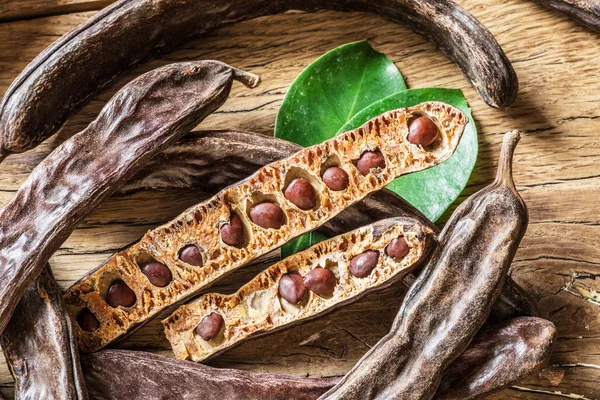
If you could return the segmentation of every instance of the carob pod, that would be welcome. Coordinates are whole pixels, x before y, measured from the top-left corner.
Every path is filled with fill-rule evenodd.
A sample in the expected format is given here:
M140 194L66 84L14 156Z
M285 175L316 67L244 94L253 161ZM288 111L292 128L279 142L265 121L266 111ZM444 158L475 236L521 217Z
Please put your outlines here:
M435 400L451 400L455 399L468 400L476 399L482 396L512 385L532 372L540 369L549 361L556 338L556 328L552 322L540 318L530 317L519 317L502 322L492 326L486 326L479 332L466 350L448 367L443 372L440 385L434 397Z
M432 231L414 219L406 217L385 219L375 223L321 242L307 249L292 255L268 268L231 295L223 295L215 293L204 294L199 300L182 306L163 321L166 336L170 343L177 358L199 361L215 356L248 339L298 324L335 310L341 306L354 302L372 292L392 285L426 260L435 245ZM409 246L405 255L390 254L390 243L402 239ZM352 267L355 260L365 255L372 255L363 266L359 275Z
M11 373L15 381L15 399L25 399L88 400L88 395L80 364L76 339L72 322L67 313L62 300L62 293L52 274L50 266L46 265L42 272L26 290L15 311L15 316L10 321L0 337L0 342Z
M600 3L596 0L534 0L537 2L547 7L558 11L570 17L584 25L596 31L600 31Z
M157 53L165 53L184 42L225 24L283 12L293 9L315 10L320 9L372 12L395 22L402 22L429 39L457 64L485 101L493 107L508 107L514 102L518 88L517 77L509 61L492 35L478 20L451 0L319 0L307 1L227 0L216 3L191 0L121 0L107 7L48 47L25 68L8 89L0 106L0 161L9 154L22 152L34 147L57 131L67 118L95 93L124 71Z
M128 332L167 307L185 300L203 290L220 278L254 259L275 249L297 236L315 229L347 207L386 185L398 176L428 168L446 160L457 146L467 121L466 115L454 107L438 102L427 102L413 107L390 111L372 119L361 127L341 134L320 144L301 150L289 158L269 164L239 184L228 187L210 199L190 208L174 220L150 231L136 243L114 255L103 265L83 278L65 292L65 301L73 316L91 311L100 322L100 328L85 331L77 327L81 350L95 351ZM426 116L433 119L440 127L440 140L427 148L412 144L406 140L408 125L415 116ZM283 193L292 180L299 177L307 180L316 190L318 201L314 210L302 210L287 200ZM133 307L112 307L106 303L106 294L112 284L121 279L135 292L137 300ZM321 180L322 172L333 166L343 168L351 178L348 188L343 191L330 191ZM364 152L377 149L385 156L386 168L373 168L367 176L363 176L354 165ZM238 246L226 245L221 236L223 227L232 227L231 218L240 218L245 242ZM180 253L183 247L194 245L202 258L202 265L192 265L181 260ZM152 263L152 274L144 274L145 269ZM267 204L269 208L261 208L255 214L256 206ZM160 274L161 282L152 282L156 274Z
M507 271L527 227L528 217L525 205L515 188L512 178L512 155L520 137L517 131L505 134L496 179L492 184L467 199L456 209L439 236L439 244L421 273L407 294L390 332L375 345L353 368L338 385L324 395L322 399L354 399L358 398L385 399L431 399L439 384L443 370L462 353L485 321L496 298L503 287Z
M48 260L83 218L94 210L101 202L135 174L143 164L188 132L226 100L233 81L237 80L251 87L258 85L258 77L215 61L204 61L168 65L143 75L121 89L105 106L97 118L84 130L58 147L36 167L11 201L0 212L0 332L4 329L24 291L41 271Z

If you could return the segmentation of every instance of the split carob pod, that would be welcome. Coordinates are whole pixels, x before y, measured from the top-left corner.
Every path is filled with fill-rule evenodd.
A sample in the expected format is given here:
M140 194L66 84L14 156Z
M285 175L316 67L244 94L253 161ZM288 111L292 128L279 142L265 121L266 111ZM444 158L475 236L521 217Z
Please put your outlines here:
M493 107L508 107L514 102L518 88L517 77L508 59L492 35L477 19L451 0L335 0L303 1L227 0L216 3L191 0L121 0L107 7L48 47L25 68L8 89L0 105L0 161L9 154L22 152L34 147L57 131L67 118L96 92L108 84L123 72L155 54L167 52L184 42L225 24L283 12L293 9L315 10L320 9L372 12L395 22L402 22L431 40L454 61L486 102Z
M455 150L467 122L465 114L450 105L437 102L426 102L413 107L390 111L372 119L361 127L341 134L320 144L301 150L289 158L272 163L260 169L246 180L225 189L210 199L190 208L172 221L150 231L136 243L112 256L106 263L86 276L66 291L65 300L70 313L80 321L78 328L80 350L95 351L132 330L167 307L185 300L205 289L218 279L264 254L279 247L295 237L314 230L349 206L371 193L382 188L398 176L432 167L448 158ZM435 121L439 128L439 139L427 148L412 144L406 139L410 122L416 117L426 116ZM355 165L365 152L377 149L385 157L385 167L372 168L366 176L362 175ZM349 179L345 190L331 190L322 178L330 168L342 169ZM286 196L290 183L301 179L308 187ZM295 204L305 196L315 200L313 209L305 209Z
M321 399L352 399L361 398L384 399L431 399L440 383L443 370L463 352L487 318L493 303L503 287L507 271L525 232L528 220L526 206L516 190L512 177L512 155L520 136L516 130L505 134L496 178L493 183L465 200L455 211L438 237L439 244L405 298L389 334L380 340L348 373L339 384L324 395Z
M296 253L269 267L231 295L211 293L201 296L199 300L182 306L163 321L166 337L170 342L177 358L203 361L225 351L247 339L265 334L306 321L358 300L373 291L387 287L400 280L416 267L424 262L435 246L433 232L413 218L399 217L383 220L321 242L303 251Z
M477 399L482 396L512 385L531 373L540 369L549 361L556 338L556 328L552 322L540 318L530 317L520 317L505 321L495 325L485 327L479 332L466 350L448 367L444 370L440 385L434 397L435 400L448 400L459 399L466 400Z
M570 17L584 25L596 31L600 31L600 3L596 0L533 0L547 7L558 11Z
M10 321L0 337L1 346L15 382L16 399L46 399L85 400L89 398L81 369L76 339L73 326L62 300L62 292L53 276L49 264L26 290L15 311L15 315Z
M104 107L97 118L84 130L58 147L35 168L11 201L0 212L0 333L4 328L24 291L41 271L50 257L70 234L79 222L140 169L142 165L192 129L208 115L223 104L228 95L233 81L237 80L252 88L259 83L258 77L216 61L202 61L168 65L143 75L121 89Z

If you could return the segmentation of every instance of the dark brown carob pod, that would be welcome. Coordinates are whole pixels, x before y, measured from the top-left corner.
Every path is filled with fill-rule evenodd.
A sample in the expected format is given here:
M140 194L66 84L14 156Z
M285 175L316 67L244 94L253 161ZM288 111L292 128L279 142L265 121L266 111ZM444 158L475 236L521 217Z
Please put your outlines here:
M526 229L528 220L526 208L514 185L512 177L512 154L521 135L516 131L505 134L496 179L492 184L465 200L455 211L439 236L439 245L406 296L390 332L373 347L334 388L325 394L321 399L431 399L440 383L442 372L464 350L485 321L495 300L503 286L508 269Z
M101 202L135 174L143 164L188 132L226 100L233 81L237 80L251 87L258 85L258 77L216 61L203 61L168 65L143 75L121 89L105 106L96 120L85 129L57 148L35 168L10 203L0 210L0 333L4 328L25 289L41 271L48 260L83 218L94 210Z
M433 398L437 400L472 400L514 384L524 377L544 366L550 358L556 338L556 328L552 322L537 317L521 317L508 320L498 324L485 327L479 332L466 350L448 367L444 370L439 388Z
M62 293L52 275L51 268L47 265L42 272L26 290L15 311L15 317L11 319L0 338L1 346L15 382L16 399L32 399L88 400L88 395L80 364L76 339L73 326L62 301Z
M433 41L448 57L454 61L486 102L493 107L508 107L514 101L518 88L517 77L509 61L492 35L475 17L450 0L318 0L304 1L228 0L217 3L191 0L121 0L102 10L85 23L65 35L46 49L25 68L8 89L0 106L0 161L9 154L22 152L34 147L57 131L67 118L96 92L126 70L155 54L167 52L184 42L222 25L295 9L311 10L326 9L345 11L365 11L377 14L392 21L405 23L414 30Z
M600 3L596 0L533 0L547 7L558 11L570 17L584 25L596 31L600 31Z

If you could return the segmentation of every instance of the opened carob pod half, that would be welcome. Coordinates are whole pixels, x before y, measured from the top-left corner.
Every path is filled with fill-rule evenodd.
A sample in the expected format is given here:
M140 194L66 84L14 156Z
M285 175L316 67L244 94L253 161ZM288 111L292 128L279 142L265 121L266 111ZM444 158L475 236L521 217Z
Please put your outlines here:
M401 217L384 220L318 243L310 248L297 253L273 265L231 295L205 294L198 301L182 306L164 321L166 335L170 342L177 358L201 361L226 350L248 338L253 337L296 324L334 310L340 306L357 300L376 289L384 288L396 282L424 261L434 247L433 232L412 218ZM405 244L400 253L398 243Z
M189 209L174 220L149 232L138 242L111 257L103 266L83 278L65 293L65 300L70 312L75 318L84 316L87 322L91 313L98 323L77 326L81 350L94 351L128 332L140 323L171 305L189 298L221 277L259 256L279 247L293 238L316 228L365 196L382 188L398 176L432 167L449 158L457 146L467 121L465 114L450 105L437 102L426 102L413 107L391 111L374 118L361 127L341 134L325 142L300 151L290 158L269 164L243 182L225 189L212 198ZM426 148L407 141L409 123L415 118L424 116L433 119L439 127L439 139ZM293 179L305 179L315 191L315 209L303 210L283 195ZM332 167L341 168L350 176L346 190L330 190L321 178L325 171ZM365 177L356 167L364 152L377 150L385 157L385 167L372 168ZM117 301L108 304L107 294L116 281L123 281L136 297L133 306L116 295ZM231 246L231 227L243 228L243 242ZM132 293L123 293L128 300Z

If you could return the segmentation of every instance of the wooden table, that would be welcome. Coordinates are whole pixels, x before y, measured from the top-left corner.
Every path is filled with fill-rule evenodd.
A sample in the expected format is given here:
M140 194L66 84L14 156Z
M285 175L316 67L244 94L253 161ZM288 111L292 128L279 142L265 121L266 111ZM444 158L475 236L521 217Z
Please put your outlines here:
M218 59L261 75L264 83L252 92L236 84L226 105L202 124L201 128L241 128L271 135L275 117L288 86L302 69L323 53L339 45L366 38L378 50L390 56L405 76L409 87L461 87L471 105L479 128L480 155L465 197L492 181L503 131L520 128L525 134L515 156L515 181L530 210L530 225L511 270L511 276L535 297L546 316L558 326L559 337L550 368L497 395L493 399L600 399L600 278L600 169L600 78L600 36L561 15L525 0L464 0L460 2L472 12L493 32L513 63L521 82L519 97L513 108L504 112L487 107L461 75L457 67L427 41L406 28L366 14L325 12L315 14L291 13L251 21L220 29L161 59L149 62L123 77L97 97L66 124L62 131L34 151L10 157L0 167L0 205L6 204L35 165L63 140L85 127L117 89L140 73L170 62L195 59ZM404 288L398 286L301 327L249 342L223 355L210 364L259 371L273 371L316 376L342 374L387 331L400 304ZM198 193L166 193L144 192L127 197L111 198L79 227L50 261L56 276L63 288L107 258L111 253L141 236L146 230L169 219L206 195ZM85 20L109 1L71 0L0 0L0 37L0 93L4 92L13 79L42 49ZM157 319L118 346L171 354ZM258 267L240 273L215 290L231 291L258 272ZM12 379L4 362L0 366L0 393L12 397Z

